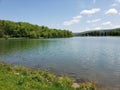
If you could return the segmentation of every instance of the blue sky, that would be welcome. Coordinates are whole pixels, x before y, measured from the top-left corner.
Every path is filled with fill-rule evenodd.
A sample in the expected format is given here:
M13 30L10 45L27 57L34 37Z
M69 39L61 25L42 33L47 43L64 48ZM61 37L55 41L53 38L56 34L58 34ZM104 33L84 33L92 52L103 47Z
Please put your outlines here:
M120 27L120 0L0 0L0 19L10 20L14 21L18 21L29 22L33 24L44 25L49 27L52 28L66 29L70 30L74 32L79 32L91 30L98 30L102 29L115 28Z

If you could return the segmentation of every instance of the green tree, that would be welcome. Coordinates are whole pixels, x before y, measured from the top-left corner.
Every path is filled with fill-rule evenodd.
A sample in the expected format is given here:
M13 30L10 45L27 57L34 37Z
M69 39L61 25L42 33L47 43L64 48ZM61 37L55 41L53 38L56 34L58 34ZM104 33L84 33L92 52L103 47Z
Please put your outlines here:
M51 29L45 26L41 26L35 25L25 22L16 22L5 20L0 20L0 37L3 37L3 35L7 35L11 37L21 37L36 38L41 38L39 37L48 38L59 38L66 37L70 37L74 36L71 34L73 33L67 30L53 29Z
M0 37L3 37L4 36L4 32L1 28L0 30Z

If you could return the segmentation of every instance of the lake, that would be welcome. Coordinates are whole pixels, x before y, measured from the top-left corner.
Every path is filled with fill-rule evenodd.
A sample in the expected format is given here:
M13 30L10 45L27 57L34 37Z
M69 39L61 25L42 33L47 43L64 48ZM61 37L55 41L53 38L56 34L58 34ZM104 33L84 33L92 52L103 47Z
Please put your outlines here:
M0 40L0 60L5 61L3 62L9 63L15 65L22 65L34 68L38 68L47 69L54 73L55 73L59 75L68 75L74 78L79 79L82 81L87 80L92 80L99 84L99 86L114 88L114 90L120 90L120 38L118 37L75 37L71 38L51 39L27 39L7 40Z

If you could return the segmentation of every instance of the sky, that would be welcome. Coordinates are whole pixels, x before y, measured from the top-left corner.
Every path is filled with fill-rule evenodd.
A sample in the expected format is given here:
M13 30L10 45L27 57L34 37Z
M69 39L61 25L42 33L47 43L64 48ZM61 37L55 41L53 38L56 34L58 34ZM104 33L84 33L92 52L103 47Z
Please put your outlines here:
M34 24L47 26L51 28L64 29L71 30L69 31L76 32L80 32L92 30L96 30L107 29L116 28L120 27L120 0L0 0L0 19L3 20L10 20L18 22L20 21L24 22L28 22Z

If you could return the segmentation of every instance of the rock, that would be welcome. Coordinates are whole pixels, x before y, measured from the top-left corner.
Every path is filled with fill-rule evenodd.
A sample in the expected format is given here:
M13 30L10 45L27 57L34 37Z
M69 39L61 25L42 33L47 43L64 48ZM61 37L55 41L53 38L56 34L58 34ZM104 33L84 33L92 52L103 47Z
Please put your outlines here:
M81 86L77 83L73 83L72 86L74 88L79 88Z

